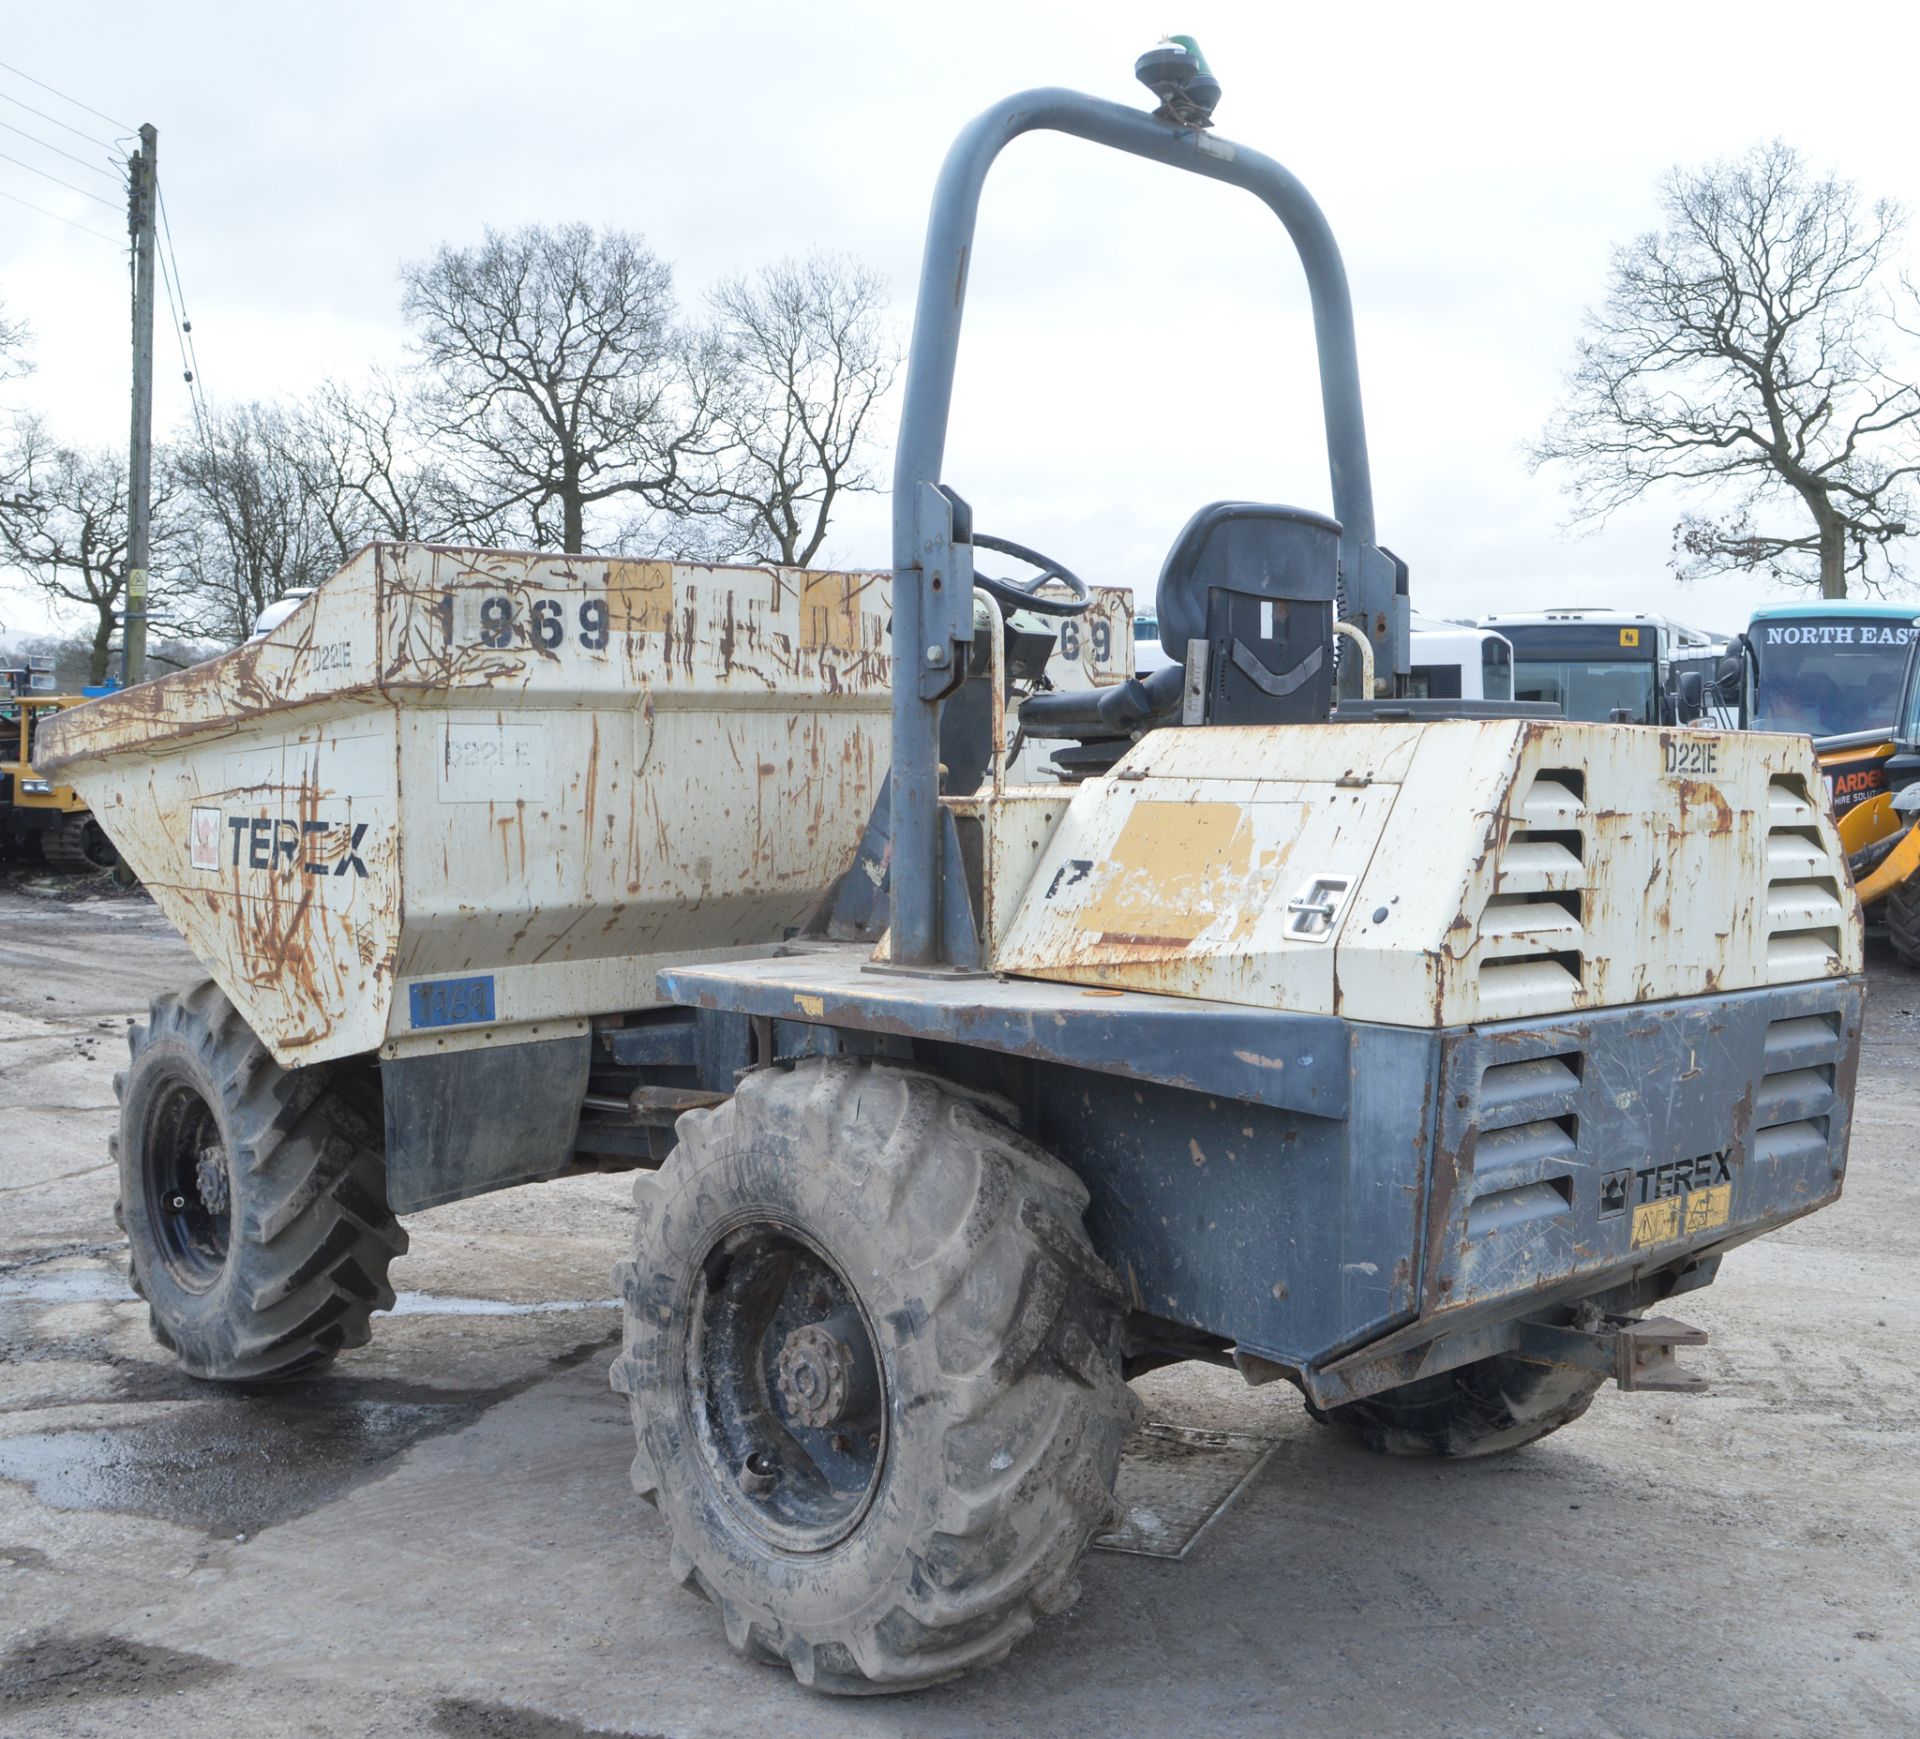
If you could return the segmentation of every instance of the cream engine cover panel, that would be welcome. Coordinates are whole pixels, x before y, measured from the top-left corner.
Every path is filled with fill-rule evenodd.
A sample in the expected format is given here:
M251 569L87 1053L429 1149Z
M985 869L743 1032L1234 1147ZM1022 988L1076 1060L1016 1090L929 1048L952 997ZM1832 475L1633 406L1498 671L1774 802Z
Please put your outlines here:
M1141 741L1112 776L1082 786L1044 856L994 964L1003 972L1415 1026L1458 1025L1819 978L1860 970L1861 920L1805 738L1525 720L1161 730Z

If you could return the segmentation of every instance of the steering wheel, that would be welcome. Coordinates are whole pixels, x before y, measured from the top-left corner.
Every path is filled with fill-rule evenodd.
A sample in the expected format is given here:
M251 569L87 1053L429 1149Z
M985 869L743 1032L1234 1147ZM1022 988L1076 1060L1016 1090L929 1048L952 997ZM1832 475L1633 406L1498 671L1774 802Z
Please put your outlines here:
M1092 602L1089 586L1064 566L1035 551L1010 540L976 533L971 539L974 548L1005 555L1041 571L1024 585L975 573L973 583L1009 610L1028 610L1038 614L1057 617L1079 617L1087 612ZM1073 595L1065 600L1038 595L1039 588L1056 579L1065 585Z

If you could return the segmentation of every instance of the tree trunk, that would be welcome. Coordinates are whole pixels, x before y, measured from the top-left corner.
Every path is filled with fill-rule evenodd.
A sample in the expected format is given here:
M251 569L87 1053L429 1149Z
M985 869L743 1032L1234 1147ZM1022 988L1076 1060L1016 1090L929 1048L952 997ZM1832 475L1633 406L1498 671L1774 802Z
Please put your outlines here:
M584 504L582 500L578 467L569 461L563 470L561 496L563 515L562 539L564 554L577 555L582 553L584 536Z
M115 612L104 604L99 607L98 620L92 643L89 660L89 686L100 686L105 682L108 671L111 638L116 622Z
M1840 519L1829 513L1815 514L1819 524L1819 541L1821 594L1824 599L1844 599L1848 594L1845 561L1845 528Z

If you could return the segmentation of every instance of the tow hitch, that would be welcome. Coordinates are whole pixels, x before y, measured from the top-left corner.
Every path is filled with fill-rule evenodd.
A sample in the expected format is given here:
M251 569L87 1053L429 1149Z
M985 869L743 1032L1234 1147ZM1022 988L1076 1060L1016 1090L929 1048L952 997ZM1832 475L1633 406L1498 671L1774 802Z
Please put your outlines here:
M1577 1320L1573 1325L1523 1324L1520 1348L1521 1356L1536 1356L1613 1376L1621 1389L1689 1393L1703 1392L1708 1386L1705 1377L1678 1364L1676 1349L1707 1345L1708 1332L1665 1316L1641 1320L1603 1315L1595 1310L1588 1321Z

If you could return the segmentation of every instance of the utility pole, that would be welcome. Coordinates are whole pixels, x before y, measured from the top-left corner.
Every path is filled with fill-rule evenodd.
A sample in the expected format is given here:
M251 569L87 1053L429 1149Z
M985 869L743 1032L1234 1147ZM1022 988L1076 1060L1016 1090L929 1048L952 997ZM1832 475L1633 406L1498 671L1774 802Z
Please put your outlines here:
M129 476L129 533L123 631L122 682L129 687L144 680L150 540L154 291L157 206L157 129L147 123L140 128L141 147L129 160L129 229L133 242L132 358L133 378Z

